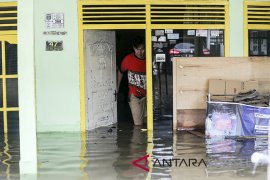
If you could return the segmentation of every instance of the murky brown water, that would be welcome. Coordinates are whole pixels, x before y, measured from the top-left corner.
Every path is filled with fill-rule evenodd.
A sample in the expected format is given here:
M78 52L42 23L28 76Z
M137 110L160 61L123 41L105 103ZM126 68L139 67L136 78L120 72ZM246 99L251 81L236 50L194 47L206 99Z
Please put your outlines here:
M18 136L1 136L0 156L1 160L0 165L0 179L68 179L106 179L110 180L117 179L207 179L267 179L267 165L258 166L254 175L252 174L253 168L250 158L254 151L262 151L266 150L268 146L268 139L204 139L201 133L195 133L184 131L180 131L175 134L171 131L168 131L168 123L164 121L155 126L156 130L152 133L128 125L104 127L83 134L79 133L44 133L38 134L38 174L35 176L20 176L18 163L19 159L19 145ZM144 160L138 162L144 169L135 166L131 163L138 158L146 156L148 154L150 157L146 165Z

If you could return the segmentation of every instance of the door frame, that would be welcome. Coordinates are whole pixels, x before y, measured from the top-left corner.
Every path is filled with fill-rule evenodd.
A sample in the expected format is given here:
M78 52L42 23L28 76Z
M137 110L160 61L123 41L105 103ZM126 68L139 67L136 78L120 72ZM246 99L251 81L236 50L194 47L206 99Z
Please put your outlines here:
M85 97L84 65L83 38L83 30L89 29L90 30L102 30L139 29L145 29L146 56L146 76L147 84L146 82L147 96L147 129L151 131L153 130L153 109L152 68L152 30L159 29L223 29L225 36L224 42L225 48L225 57L229 55L229 40L230 36L229 29L229 2L226 0L219 0L215 2L208 2L182 1L176 4L174 0L169 0L165 2L161 0L135 0L129 3L116 0L105 0L101 2L98 0L87 1L85 0L78 0L79 38L80 67L80 87L81 121L81 131L85 132L86 128L86 120ZM173 24L151 23L156 20L153 20L151 14L151 10L154 10L156 8L163 8L162 5L168 5L172 6L177 5L219 5L224 6L224 24L179 24L177 23ZM100 6L121 5L144 5L144 16L140 16L144 18L145 22L140 24L125 24L129 20L127 20L120 24L103 24L101 19L100 23L84 23L83 10L84 5L96 7L98 10ZM173 118L173 130L177 130L177 121L174 111ZM175 112L175 103L173 106ZM154 9L150 9L153 5ZM172 22L176 22L173 19ZM173 98L175 97L173 94Z
M86 122L87 118L85 96L86 98L85 85L85 70L84 72L85 66L85 62L84 57L85 59L84 51L83 46L84 48L83 36L84 30L106 30L115 31L123 29L129 29L131 30L136 29L140 29L144 30L146 29L144 28L133 28L131 29L126 27L124 28L110 29L112 28L108 27L104 29L103 29L98 28L80 29L79 34L79 40L80 68L80 95L81 115L81 130L82 132L86 131ZM151 56L152 58L151 47L151 37L150 39L150 43L148 42L146 37L146 59L150 59L146 61L146 69L147 85L146 89L152 89L152 61ZM151 91L147 91L147 127L148 131L153 129L153 119L152 106L152 102L149 110L150 103L152 100L148 96L152 96L152 91L150 90ZM147 37L147 33L145 30L145 36ZM151 113L151 114L148 113L152 112Z

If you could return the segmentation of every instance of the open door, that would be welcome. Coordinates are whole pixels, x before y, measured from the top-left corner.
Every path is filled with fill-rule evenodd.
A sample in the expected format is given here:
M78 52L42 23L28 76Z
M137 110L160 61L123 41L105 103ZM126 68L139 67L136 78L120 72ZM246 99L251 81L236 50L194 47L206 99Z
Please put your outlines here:
M103 126L107 126L117 122L117 109L116 86L116 59L115 36L115 31L86 30L84 31L84 42L85 74L86 110L87 116L86 129L89 130Z

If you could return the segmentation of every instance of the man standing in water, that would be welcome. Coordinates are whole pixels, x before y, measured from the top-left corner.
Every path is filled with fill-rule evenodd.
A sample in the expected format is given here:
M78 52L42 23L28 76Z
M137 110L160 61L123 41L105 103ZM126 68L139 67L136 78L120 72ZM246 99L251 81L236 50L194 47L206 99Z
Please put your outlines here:
M144 38L143 38L139 36L134 39L132 44L134 52L125 56L121 64L120 71L118 71L118 90L123 76L123 72L127 71L128 75L129 97L129 104L132 114L134 125L139 126L143 125L144 122L146 122L146 71L145 48L145 43Z

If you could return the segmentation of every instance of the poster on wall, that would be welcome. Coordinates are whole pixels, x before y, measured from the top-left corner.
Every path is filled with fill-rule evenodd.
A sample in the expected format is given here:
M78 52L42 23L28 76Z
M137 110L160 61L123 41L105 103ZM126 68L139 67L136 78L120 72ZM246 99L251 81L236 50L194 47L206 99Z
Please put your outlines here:
M59 28L64 28L64 13L47 13L45 16L45 27L46 29Z

